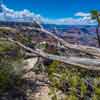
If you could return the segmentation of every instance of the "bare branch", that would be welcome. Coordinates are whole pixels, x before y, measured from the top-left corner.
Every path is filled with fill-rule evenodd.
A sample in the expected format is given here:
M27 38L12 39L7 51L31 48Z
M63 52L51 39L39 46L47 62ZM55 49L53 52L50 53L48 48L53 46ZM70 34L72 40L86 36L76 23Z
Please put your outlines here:
M31 55L35 56L33 55L35 54L43 58L54 60L55 60L66 63L67 64L74 65L70 67L77 67L84 68L90 70L95 70L100 71L100 59L91 59L85 58L75 57L71 57L59 56L46 53L42 52L44 51L38 50L34 50L28 47L27 47L21 43L10 38L8 38L8 41L12 42L18 45L24 49L31 52Z
M65 41L61 38L57 36L51 32L48 31L44 29L38 28L31 27L33 28L29 27L27 28L30 30L31 30L35 31L33 30L45 33L51 36L57 40L61 43L67 48L74 50L78 50L77 51L85 53L91 55L96 58L100 58L100 49L98 48L87 46L79 45L75 45L74 43L74 45ZM0 27L0 31L1 30L3 29L8 30L12 32L18 32L16 29L7 27L2 27L4 28Z

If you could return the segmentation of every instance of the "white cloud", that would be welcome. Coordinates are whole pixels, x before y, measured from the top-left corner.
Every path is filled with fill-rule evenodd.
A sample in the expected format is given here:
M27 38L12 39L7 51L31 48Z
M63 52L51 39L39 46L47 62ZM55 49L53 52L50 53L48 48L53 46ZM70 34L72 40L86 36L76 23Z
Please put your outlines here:
M2 4L1 6L2 8L2 12L0 14L0 20L4 20L15 21L22 21L26 22L24 21L28 22L26 21L39 20L40 19L40 15L36 14L34 14L34 13L29 11L29 10L24 9L23 11L15 11L12 9L7 8L6 6Z
M90 16L90 13L79 12L74 15L76 16L82 17L86 17Z
M44 19L46 18L42 19L43 21L44 22L50 24L57 24L62 25L60 24L67 25L94 25L96 23L93 19L92 21L90 17L86 17L74 18L68 17L70 18L55 19L57 20L51 19Z
M73 16L77 16L79 18L70 18L72 17L67 18L55 19L49 19L39 15L40 14L35 14L35 13L28 11L30 10L25 9L21 11L15 11L12 9L7 8L6 6L2 4L1 6L2 8L2 12L0 14L0 20L11 21L19 21L28 22L32 22L34 20L40 21L44 23L53 24L60 24L75 25L82 25L95 24L95 21L91 20L90 15L89 13L78 12Z
M54 20L56 19L45 19L44 17L43 22L48 23L55 24L59 24L72 25L95 25L96 23L96 21L95 20L91 20L91 14L90 13L78 12L76 13L75 13L73 17L70 17L58 19Z

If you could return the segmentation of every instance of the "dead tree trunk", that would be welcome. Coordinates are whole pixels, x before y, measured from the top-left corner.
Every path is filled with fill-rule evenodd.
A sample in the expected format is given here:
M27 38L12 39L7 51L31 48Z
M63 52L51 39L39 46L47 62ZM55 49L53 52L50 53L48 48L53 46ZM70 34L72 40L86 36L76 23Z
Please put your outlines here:
M17 41L13 40L10 38L7 39L7 40L16 44L26 50L31 52L31 55L35 56L33 55L35 54L38 56L36 57L41 57L45 59L57 60L58 61L63 62L67 64L73 65L73 67L77 67L84 68L90 70L95 70L100 71L100 59L93 59L85 58L75 57L71 57L59 56L46 53L42 52L44 51L38 50L39 51L35 50L31 49L32 48L27 47L21 43Z

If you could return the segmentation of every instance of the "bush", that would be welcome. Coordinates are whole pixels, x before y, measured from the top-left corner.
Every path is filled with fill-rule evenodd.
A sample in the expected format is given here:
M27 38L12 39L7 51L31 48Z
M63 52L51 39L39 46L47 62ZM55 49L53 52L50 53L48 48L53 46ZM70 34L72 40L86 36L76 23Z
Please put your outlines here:
M51 83L50 86L51 90L50 94L53 95L53 99L54 98L58 96L59 98L60 94L56 95L57 92L61 91L62 93L63 94L64 94L66 99L64 99L63 97L63 100L67 100L67 99L72 100L89 100L87 99L99 100L100 96L100 76L96 75L92 75L95 73L90 72L92 73L87 73L87 71L82 69L78 70L80 69L73 68L71 69L69 65L69 68L65 65L57 61L55 61L47 67L48 69L48 76ZM56 92L55 91L56 89Z
M20 78L21 74L22 74L21 69L21 65L23 68L23 60L19 51L17 50L19 50L15 44L14 46L14 44L7 41L0 41L0 54L1 52L0 59L0 91L1 93L7 89L11 87L9 86L14 86L16 82L15 81Z

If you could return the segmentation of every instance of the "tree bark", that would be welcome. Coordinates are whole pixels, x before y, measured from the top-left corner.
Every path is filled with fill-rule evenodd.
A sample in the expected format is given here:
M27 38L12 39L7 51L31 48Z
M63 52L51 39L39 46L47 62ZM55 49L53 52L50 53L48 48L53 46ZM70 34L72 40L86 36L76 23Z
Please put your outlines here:
M26 50L32 53L30 54L34 56L35 53L38 57L41 57L45 59L58 60L56 61L64 62L64 63L72 65L71 67L78 67L90 70L93 70L100 71L100 59L93 59L85 58L75 57L71 57L59 56L46 53L40 50L34 50L28 47L27 47L21 43L10 38L7 39L7 40L16 44Z
M32 27L31 29L30 27L27 29L31 30L35 31L33 30L37 31L42 32L51 36L61 43L62 44L63 44L65 48L67 48L81 52L82 52L89 55L93 56L95 58L100 58L100 49L95 47L88 46L78 45L69 43L65 41L61 38L57 36L51 32L48 31L44 29L36 28ZM1 29L5 30L9 30L10 32L14 32L17 33L21 31L19 30L17 30L13 28L7 27L2 27L4 28L0 27L0 30L3 30Z
M98 44L99 48L100 46L100 41L99 30L99 24L96 29L97 38Z

